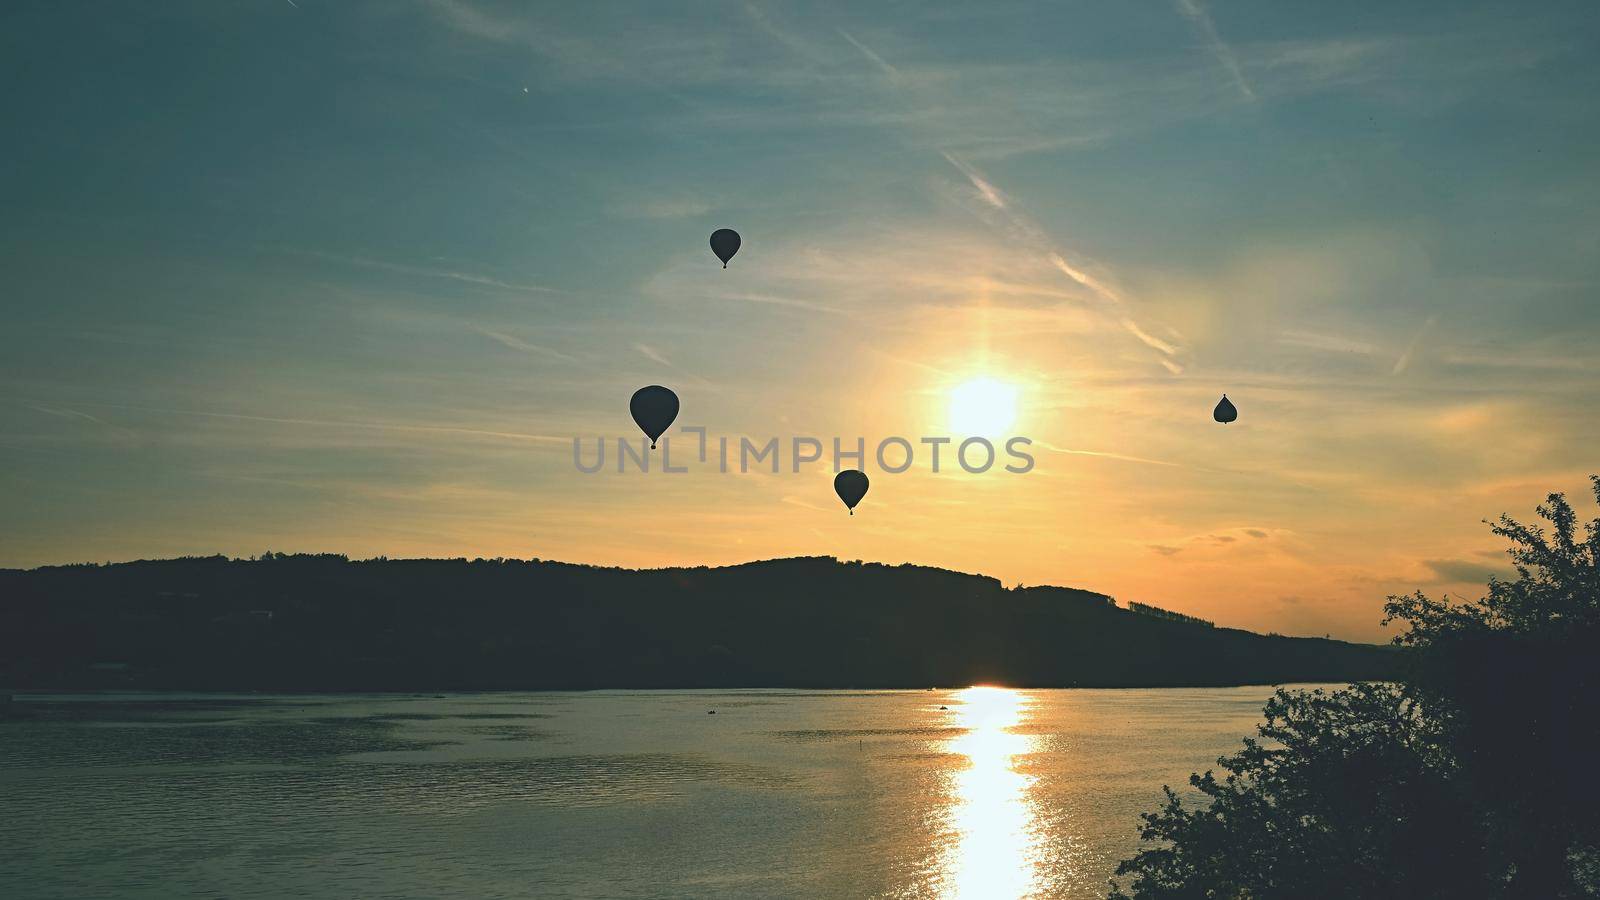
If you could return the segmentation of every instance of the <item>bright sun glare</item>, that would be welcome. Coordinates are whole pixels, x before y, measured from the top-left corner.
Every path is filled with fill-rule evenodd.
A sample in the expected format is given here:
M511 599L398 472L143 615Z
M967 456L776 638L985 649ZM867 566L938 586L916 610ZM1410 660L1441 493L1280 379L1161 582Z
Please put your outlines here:
M963 436L1003 437L1015 421L1018 390L1016 386L985 377L969 380L959 385L950 393L949 426L953 434Z
M943 858L952 889L945 895L960 898L1034 897L1038 889L1035 867L1038 860L1037 829L1030 797L1036 777L1017 770L1017 759L1035 751L1034 738L1016 731L1030 717L1031 700L1018 691L978 685L956 693L953 720L964 731L947 745L950 751L965 756L970 764L952 774L953 801L950 823L956 839Z

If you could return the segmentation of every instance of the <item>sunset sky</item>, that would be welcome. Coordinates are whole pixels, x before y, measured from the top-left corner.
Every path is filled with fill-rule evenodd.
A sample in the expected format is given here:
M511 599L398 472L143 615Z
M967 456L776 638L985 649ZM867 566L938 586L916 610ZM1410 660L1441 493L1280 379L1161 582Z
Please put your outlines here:
M1531 513L1552 489L1581 497L1600 462L1600 21L1592 4L1211 2L555 3L162 0L137 4L16 3L0 13L4 166L0 166L0 567L271 550L399 556L537 557L626 566L722 564L793 554L939 565L1019 583L1076 585L1261 631L1379 640L1382 597L1397 591L1469 594L1506 560L1481 519ZM1018 411L1007 433L1034 440L1032 473L929 471L881 474L852 518L833 495L831 464L790 472L789 438L964 436L950 416L953 392L978 378L1014 389ZM652 382L678 392L681 424L782 442L782 473L579 474L572 438L637 438L627 399ZM724 271L706 246L716 227L740 230L745 246ZM1225 391L1241 411L1236 424L1214 424L1210 409Z

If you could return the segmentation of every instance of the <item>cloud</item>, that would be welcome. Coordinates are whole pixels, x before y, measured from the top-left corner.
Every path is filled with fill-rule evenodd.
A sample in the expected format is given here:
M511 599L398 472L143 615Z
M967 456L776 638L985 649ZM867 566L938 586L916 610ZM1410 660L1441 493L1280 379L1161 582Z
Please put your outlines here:
M485 14L468 4L449 0L428 0L429 5L444 16L448 24L464 33L491 40L500 41L508 40L517 34L519 30L513 23Z
M634 343L633 348L642 355L651 360L665 366L672 367L672 363L661 353L651 346L641 343Z
M708 201L694 197L636 197L613 203L606 208L609 213L620 218L643 219L647 220L689 218L702 216L712 211L713 207Z
M1158 350L1169 357L1175 355L1179 352L1177 347L1147 333L1131 319L1124 319L1120 322L1124 328L1144 344Z
M1491 576L1507 574L1504 567L1490 566L1466 559L1433 559L1424 561L1424 565L1433 571L1439 584L1461 583L1486 584Z
M1231 75L1236 87L1245 99L1252 101L1257 99L1255 91L1246 79L1236 55L1230 46L1222 40L1209 13L1199 4L1198 0L1175 0L1179 11L1193 23L1217 60Z
M842 315L848 315L847 311L839 308L797 299L764 294L745 293L713 294L716 299L722 299L793 308L810 311Z
M1438 358L1443 363L1464 368L1523 369L1534 371L1553 371L1579 373L1588 373L1600 369L1600 364L1593 359L1580 356L1556 356L1546 353L1535 355L1507 355L1507 351L1502 348L1483 348L1471 353L1452 352L1441 354Z
M1060 254L1052 252L1047 257L1050 263L1072 280L1085 287L1102 299L1115 304L1120 304L1124 301L1119 293L1088 273L1069 264Z
M580 361L576 358L550 348L526 342L508 334L480 327L474 327L476 332L497 342L509 348L523 352L545 355L563 361L576 363Z
M452 280L477 285L523 292L544 293L559 293L558 289L535 284L512 283L476 273L454 270L438 269L394 263L362 257L337 255L318 251L301 251L306 255L333 262L354 266L423 277Z
M1409 367L1420 344L1423 339L1436 323L1436 317L1430 315L1423 324L1415 333L1394 365L1391 374L1396 375L1402 374Z
M802 59L811 62L820 62L818 55L808 44L774 24L768 15L753 3L744 3L744 10L757 27Z
M1167 467L1189 468L1183 464L1174 462L1109 452L1093 451L1061 447L1045 441L1034 439L1034 445L1052 452L1069 455L1078 455L1096 457L1143 464Z
M240 421L318 427L389 431L434 433L507 439L511 440L567 444L572 438L552 435L426 424L315 419L161 408L109 403L96 403L91 405L134 411L170 415L189 416Z
M1127 305L1124 296L1103 279L1090 274L1082 267L1073 265L1057 250L1051 248L1054 242L1041 226L1012 208L1005 194L992 184L980 170L947 152L942 152L943 157L966 176L986 204L1002 212L1011 226L1024 241L1044 250L1045 259L1060 272L1108 303L1120 306ZM1123 314L1118 323L1143 344L1163 354L1160 364L1171 374L1178 375L1185 370L1176 358L1180 351L1176 346L1149 333L1129 316Z
M83 421L94 424L106 430L121 443L131 444L137 441L138 435L129 429L108 422L95 416L76 410L65 408L58 408L28 403L24 404L34 411L61 418Z
M1258 539L1265 539L1270 535L1263 529L1247 528L1245 529L1230 529L1226 532L1215 532L1196 534L1178 538L1169 543L1146 545L1151 549L1164 555L1174 555L1186 549L1191 549L1204 556L1208 550L1219 552L1226 550L1232 551L1231 545L1238 543L1240 539L1237 534L1228 532L1236 532ZM1250 552L1260 554L1260 550L1245 548L1237 552Z
M976 190L983 201L996 209L1005 210L1008 206L1005 196L976 169L947 151L940 154L953 166L965 175Z
M859 41L843 29L837 29L839 34L885 73L891 81L898 82L901 77L900 72L869 47Z
M807 501L797 496L791 495L785 495L780 498L781 502L809 510L820 512L830 513L833 511L824 507Z
M1286 330L1279 335L1278 342L1284 345L1341 354L1351 354L1367 356L1375 356L1381 352L1379 347L1371 343L1338 336L1298 330Z

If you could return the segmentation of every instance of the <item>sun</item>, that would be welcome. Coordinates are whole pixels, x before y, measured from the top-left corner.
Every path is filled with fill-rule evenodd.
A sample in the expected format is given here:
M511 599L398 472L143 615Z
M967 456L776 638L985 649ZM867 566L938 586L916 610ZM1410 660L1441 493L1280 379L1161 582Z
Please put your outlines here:
M1013 385L985 377L968 380L951 390L949 407L949 427L953 434L965 437L979 436L992 438L1004 436L1016 419L1018 389Z

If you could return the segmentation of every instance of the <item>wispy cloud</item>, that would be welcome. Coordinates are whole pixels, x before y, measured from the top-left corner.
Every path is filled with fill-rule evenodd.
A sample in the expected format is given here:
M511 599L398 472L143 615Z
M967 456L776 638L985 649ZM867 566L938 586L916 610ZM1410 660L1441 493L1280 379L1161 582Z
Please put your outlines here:
M1179 351L1177 347L1148 333L1138 326L1133 320L1124 318L1121 322L1122 326L1144 344L1157 350L1169 357L1175 356Z
M899 70L885 60L872 49L841 28L836 30L842 37L859 51L869 60L881 69L892 82L898 82L901 77Z
M1068 263L1060 254L1052 252L1048 257L1051 264L1074 281L1087 288L1097 296L1109 302L1119 304L1124 300L1119 293L1088 273Z
M965 175L986 204L1004 211L1007 207L1006 197L974 167L964 162L950 153L944 151L941 155L953 166Z
M904 357L873 348L869 348L870 352L896 363L931 373L947 379L955 377L955 373L943 368L918 360Z
M810 46L787 31L777 26L765 12L754 3L744 3L744 10L757 27L801 58L810 61L817 61L817 56Z
M658 350L648 345L641 343L634 343L633 348L642 355L651 360L664 366L672 367L672 363Z
M697 197L669 196L665 197L633 197L608 205L607 210L610 214L625 218L648 219L672 219L696 217L709 213L713 207L708 201Z
M31 403L25 404L34 411L60 418L76 420L91 423L107 430L121 442L132 442L137 440L137 434L131 430L121 426L113 424L95 416L74 409L54 407Z
M1191 468L1185 464L1163 460L1154 459L1111 452L1085 450L1063 447L1042 440L1035 440L1034 444L1042 448L1059 454L1088 456L1142 464L1176 468Z
M1416 332L1394 364L1391 375L1399 375L1403 373L1409 368L1422 341L1435 325L1436 317L1431 315Z
M543 434L413 423L314 419L164 408L98 402L89 405L140 412L251 422L316 427L450 434L539 442L570 443L571 438Z
M1257 528L1231 528L1222 530L1188 535L1170 539L1165 543L1145 545L1151 550L1165 556L1173 556L1186 550L1201 553L1226 551L1259 554L1271 543L1269 539L1273 537L1268 531ZM1241 535L1254 539L1241 543ZM1257 541L1268 541L1268 544L1258 544Z
M1046 260L1060 272L1107 303L1121 307L1127 305L1125 296L1102 279L1069 262L1059 250L1052 248L1055 243L1047 232L1031 219L1012 207L1005 194L998 188L977 168L948 152L942 152L943 157L967 177L985 203L999 211L1022 240L1041 249ZM1142 343L1164 355L1159 362L1170 374L1179 375L1185 370L1177 358L1180 352L1179 347L1150 334L1128 315L1124 314L1118 318L1118 324Z
M471 4L454 0L427 0L428 5L441 15L449 25L466 34L494 41L507 41L519 35L523 29L514 21L497 17L484 12Z
M805 509L820 512L832 512L832 510L827 509L819 505L811 503L797 496L791 495L785 495L780 498L781 502Z
M316 251L306 251L305 255L347 265L422 277L452 280L482 286L522 292L547 293L559 293L558 289L536 284L514 283L475 273L448 269L439 269L396 263L356 256L344 256Z
M809 311L841 315L848 315L847 311L839 308L809 301L765 294L745 293L713 294L718 299L723 299L799 309Z
M1424 561L1424 565L1432 571L1438 583L1447 584L1463 583L1478 584L1486 584L1490 577L1497 575L1504 577L1508 574L1506 566L1491 566L1464 559L1430 559Z
M1257 99L1255 91L1245 77L1236 54L1228 44L1222 40L1208 11L1200 5L1199 0L1176 0L1176 4L1180 12L1192 22L1219 63L1228 71L1241 95L1248 100L1253 101Z
M1296 330L1286 330L1280 334L1278 342L1285 345L1334 353L1374 356L1381 352L1380 348L1372 343L1346 338L1341 336Z
M563 361L575 363L580 362L577 358L545 346L530 343L502 332L480 327L474 327L476 332L497 342L509 348L523 352L543 355Z
M1593 372L1600 368L1600 363L1593 358L1555 355L1547 353L1536 355L1510 355L1502 348L1483 348L1473 353L1453 352L1441 354L1439 360L1450 365L1468 368L1523 369L1538 371L1553 371L1577 373Z

